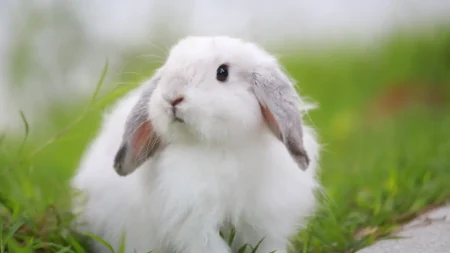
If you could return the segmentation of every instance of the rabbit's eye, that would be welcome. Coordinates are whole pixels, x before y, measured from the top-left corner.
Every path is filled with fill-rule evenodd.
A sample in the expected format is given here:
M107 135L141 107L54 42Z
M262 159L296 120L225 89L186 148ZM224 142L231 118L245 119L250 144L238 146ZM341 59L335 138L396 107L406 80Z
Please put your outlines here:
M225 82L227 80L228 76L228 65L224 64L223 64L218 67L216 75L216 79L221 82Z

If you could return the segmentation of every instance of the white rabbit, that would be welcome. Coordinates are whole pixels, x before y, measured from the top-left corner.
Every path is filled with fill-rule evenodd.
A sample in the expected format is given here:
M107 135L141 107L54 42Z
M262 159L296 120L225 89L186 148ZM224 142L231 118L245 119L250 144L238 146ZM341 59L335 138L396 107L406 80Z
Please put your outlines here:
M290 237L306 224L306 218L314 214L316 203L315 191L320 187L315 178L319 147L313 129L302 124L302 116L307 108L295 90L292 82L283 71L275 58L255 44L226 36L208 37L192 36L183 39L171 49L166 61L150 80L124 97L105 118L99 135L88 149L72 182L73 187L84 192L86 199L75 199L74 212L79 213L77 229L97 235L117 249L124 234L126 239L126 252L228 253L233 251L220 236L219 231L234 226L236 233L234 245L238 248L244 244L255 245L262 239L258 252L267 253L274 251L284 253L288 251ZM93 241L94 252L109 252L102 244Z

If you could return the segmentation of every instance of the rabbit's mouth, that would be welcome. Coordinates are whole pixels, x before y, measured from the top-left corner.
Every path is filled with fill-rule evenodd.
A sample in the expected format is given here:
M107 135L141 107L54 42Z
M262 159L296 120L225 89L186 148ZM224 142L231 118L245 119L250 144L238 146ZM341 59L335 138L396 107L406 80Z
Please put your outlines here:
M180 113L177 113L177 110L173 108L172 111L172 117L173 121L183 123L185 123L183 118L178 114Z
M176 116L174 116L173 120L176 122L185 123L183 119Z
M166 112L172 123L173 122L185 123L184 118L183 120L182 113L181 114L180 110L175 107L171 107L166 109Z

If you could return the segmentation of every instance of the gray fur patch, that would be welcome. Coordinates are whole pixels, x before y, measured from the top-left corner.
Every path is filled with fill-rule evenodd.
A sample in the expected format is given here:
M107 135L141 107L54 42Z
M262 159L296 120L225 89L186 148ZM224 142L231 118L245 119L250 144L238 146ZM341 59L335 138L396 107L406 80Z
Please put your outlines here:
M292 83L289 79L280 69L266 68L262 67L252 72L252 77L253 83L252 90L260 104L264 105L268 108L275 118L279 128L280 133L273 132L286 146L292 156L302 170L306 170L309 164L309 158L304 148L303 141L302 119L300 109L300 99Z

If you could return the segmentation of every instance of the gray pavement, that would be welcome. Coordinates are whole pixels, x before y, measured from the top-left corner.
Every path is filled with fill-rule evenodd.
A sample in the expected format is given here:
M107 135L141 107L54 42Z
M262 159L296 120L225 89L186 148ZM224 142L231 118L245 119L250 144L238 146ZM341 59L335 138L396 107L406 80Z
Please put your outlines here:
M422 215L403 227L401 231L394 235L402 237L398 239L381 240L370 246L357 252L358 253L450 253L450 205L433 210Z

